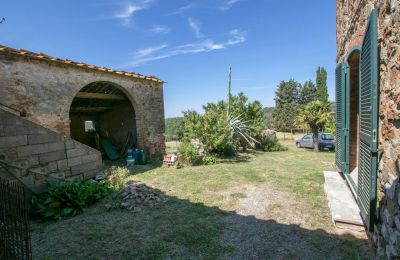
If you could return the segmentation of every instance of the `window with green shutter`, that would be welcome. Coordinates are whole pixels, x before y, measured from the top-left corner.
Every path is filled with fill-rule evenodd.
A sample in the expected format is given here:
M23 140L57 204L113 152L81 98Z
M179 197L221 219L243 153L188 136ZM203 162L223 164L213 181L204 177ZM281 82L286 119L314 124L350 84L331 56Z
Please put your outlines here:
M377 26L377 11L376 9L371 12L364 36L361 52L360 63L360 105L359 109L360 113L360 129L359 162L358 193L358 202L362 216L369 230L373 230L374 215L374 211L376 204L377 152L378 144L378 70Z

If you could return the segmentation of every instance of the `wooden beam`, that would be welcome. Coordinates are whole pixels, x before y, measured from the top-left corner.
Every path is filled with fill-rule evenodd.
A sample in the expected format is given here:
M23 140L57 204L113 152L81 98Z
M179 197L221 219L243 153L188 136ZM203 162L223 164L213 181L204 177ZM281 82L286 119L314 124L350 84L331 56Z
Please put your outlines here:
M94 99L113 100L124 100L126 99L125 96L121 95L112 94L98 93L80 92L78 92L75 97L77 98L86 99Z
M100 112L112 109L111 107L72 107L70 112L84 112L88 113L93 112Z

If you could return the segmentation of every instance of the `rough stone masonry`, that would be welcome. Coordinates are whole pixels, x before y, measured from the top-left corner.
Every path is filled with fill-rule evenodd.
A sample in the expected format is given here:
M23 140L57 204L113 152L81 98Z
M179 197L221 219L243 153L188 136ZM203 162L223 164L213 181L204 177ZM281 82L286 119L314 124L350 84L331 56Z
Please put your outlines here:
M379 158L378 181L378 200L375 214L378 219L374 231L370 236L379 257L392 258L400 258L400 185L399 181L400 171L400 2L396 0L354 0L350 1L336 0L337 18L337 62L344 61L353 47L361 44L370 12L374 8L378 8L379 12L378 19L378 47L380 58L379 81L380 92L379 115L379 146L382 151Z
M101 157L98 151L70 139L70 107L75 96L82 88L93 82L109 82L116 86L126 95L135 111L135 118L137 146L142 149L151 157L159 156L165 153L164 127L163 81L151 76L148 77L133 73L108 69L51 57L44 54L12 49L4 46L0 46L0 110L3 110L0 116L0 161L11 163L24 160L29 167L45 165L53 170L54 175L61 179L72 177L86 178L91 176L81 175L87 163L101 167ZM5 107L17 112L17 116L4 111ZM95 167L86 166L92 174ZM67 149L66 145L74 145L73 149ZM72 157L79 158L85 159L72 159Z

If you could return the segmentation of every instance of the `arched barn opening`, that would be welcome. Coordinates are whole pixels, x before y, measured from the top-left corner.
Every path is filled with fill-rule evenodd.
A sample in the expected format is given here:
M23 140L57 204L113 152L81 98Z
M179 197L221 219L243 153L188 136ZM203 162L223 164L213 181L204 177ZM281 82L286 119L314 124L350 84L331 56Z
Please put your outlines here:
M69 114L70 120L70 128L71 138L101 151L105 157L111 160L115 160L125 155L128 148L136 147L137 143L137 136L135 110L129 98L121 91L121 87L113 83L100 81L91 83L82 88L76 95L73 100L71 105Z

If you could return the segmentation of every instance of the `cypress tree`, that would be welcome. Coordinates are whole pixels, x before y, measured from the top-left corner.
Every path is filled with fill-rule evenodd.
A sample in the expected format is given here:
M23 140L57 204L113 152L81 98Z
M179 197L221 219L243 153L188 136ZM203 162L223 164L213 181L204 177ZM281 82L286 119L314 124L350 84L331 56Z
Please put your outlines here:
M275 93L275 108L272 115L275 128L279 131L283 131L287 132L294 128L295 128L294 120L297 114L298 108L299 107L298 102L299 91L301 88L301 84L297 82L293 80L287 81L281 81Z
M319 100L323 102L328 102L327 80L327 72L324 67L318 67L317 71L316 72L316 100Z

